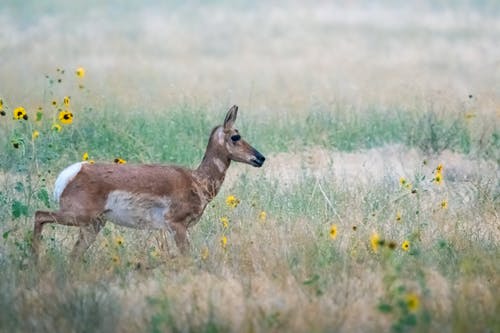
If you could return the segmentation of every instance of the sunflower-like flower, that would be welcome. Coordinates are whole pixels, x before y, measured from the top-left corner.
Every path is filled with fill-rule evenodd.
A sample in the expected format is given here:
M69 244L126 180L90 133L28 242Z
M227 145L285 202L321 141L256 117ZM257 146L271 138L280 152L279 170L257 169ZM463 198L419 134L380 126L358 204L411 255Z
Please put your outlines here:
M220 218L220 222L221 222L224 228L228 228L229 226L229 218L226 216L224 216Z
M240 202L240 200L233 195L229 195L226 199L226 203L229 207L234 208L236 208Z
M32 139L33 141L36 140L39 136L40 135L39 131L35 130L32 132Z
M371 235L370 240L371 247L373 251L373 252L377 253L378 251L379 246L381 242L380 236L376 232Z
M28 120L28 116L24 107L20 106L16 108L15 108L13 112L13 116L15 120L19 120L21 119Z
M120 235L116 237L115 238L115 244L118 246L123 246L124 242L125 242L124 238Z
M440 206L442 209L447 209L448 207L448 201L445 199L441 201Z
M116 158L114 159L114 163L119 164L126 164L126 160L123 159L118 157L119 158Z
M397 222L401 222L402 218L401 212L398 211L396 214L396 217L395 218Z
M435 183L439 185L442 184L443 180L443 176L442 176L441 172L437 172L435 175L434 179L433 180Z
M420 300L419 296L415 293L408 293L405 297L406 305L409 311L412 312L417 312L420 307Z
M66 110L64 110L60 112L58 117L59 117L60 122L63 124L71 124L73 121L73 115L70 111Z
M265 222L267 218L267 213L265 211L261 211L258 216L259 219L263 222Z
M329 232L330 239L332 239L332 240L336 238L338 233L337 226L334 224L333 223L330 227Z
M226 249L227 244L228 240L226 236L224 234L220 239L220 244L223 249Z
M408 251L410 250L410 242L409 240L405 240L402 244L401 246L402 250L407 252Z
M85 75L85 69L81 67L78 67L75 72L76 76L80 78L83 78Z

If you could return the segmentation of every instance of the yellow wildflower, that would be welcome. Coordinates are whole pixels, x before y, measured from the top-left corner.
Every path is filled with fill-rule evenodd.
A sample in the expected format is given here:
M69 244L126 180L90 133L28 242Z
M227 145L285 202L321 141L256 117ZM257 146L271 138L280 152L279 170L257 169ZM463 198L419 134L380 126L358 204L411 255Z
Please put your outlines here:
M121 158L115 158L114 161L114 163L119 164L126 164L126 160L125 160Z
M209 255L209 251L207 247L204 247L201 252L201 259L205 261L206 260L208 259Z
M82 78L85 76L85 69L81 67L78 67L75 72L76 76Z
M373 233L370 238L371 247L374 252L376 253L378 252L378 248L380 244L381 240L379 235L377 234L379 233Z
M40 131L34 130L32 133L32 140L34 140L38 138L40 133L38 132Z
M224 217L220 218L220 220L224 228L228 228L229 224L229 218L226 216L222 216Z
M73 120L73 115L70 111L66 110L59 112L59 120L64 124L71 124Z
M20 106L14 109L13 114L15 120L19 120L21 119L28 120L28 117L25 108Z
M240 200L233 195L229 195L226 199L226 203L229 207L234 208L236 208L240 202Z
M396 221L401 222L402 219L401 212L397 212L396 215Z
M447 209L448 205L448 201L445 199L441 201L440 205L442 209Z
M63 100L63 104L66 106L69 106L70 102L70 98L69 96L65 96Z
M420 307L420 300L419 296L415 293L408 293L405 297L406 305L409 311L414 312L416 312Z
M333 223L330 227L329 233L330 237L330 239L334 240L337 236L338 231L337 230L337 226L334 224Z
M82 156L82 160L84 161L88 161L89 160L89 156L88 152L85 152Z
M54 131L59 132L63 129L62 128L59 124L55 123L54 123L51 128Z
M405 240L402 244L401 246L404 251L409 251L410 249L410 244L409 240Z
M226 249L227 244L228 240L226 236L224 234L220 239L220 243L222 248L225 249Z
M259 214L259 216L258 216L261 221L264 222L267 218L267 213L265 211L261 211Z
M58 104L56 100L52 100L51 104L55 107L56 105L57 107L57 103Z
M400 177L399 182L401 186L404 186L407 182L407 181L404 177Z
M120 258L119 256L115 254L115 255L112 256L111 259L113 263L118 265L119 263L120 265Z
M435 170L436 170L437 173L441 173L443 170L443 164L441 163L439 163Z
M440 185L443 181L443 177L441 173L439 172L438 171L435 175L434 179L433 179L436 184Z
M115 242L117 246L121 246L123 245L125 241L123 237L120 235L116 237L115 238Z

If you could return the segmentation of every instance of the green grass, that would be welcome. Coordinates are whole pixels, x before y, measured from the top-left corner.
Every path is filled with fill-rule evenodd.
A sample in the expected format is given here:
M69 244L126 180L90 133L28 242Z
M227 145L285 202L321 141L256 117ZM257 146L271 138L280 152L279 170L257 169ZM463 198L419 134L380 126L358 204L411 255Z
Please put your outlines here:
M120 156L132 162L158 162L194 166L201 160L211 128L218 123L209 119L220 119L222 114L202 107L179 106L170 108L153 115L143 110L127 110L126 121L121 121L123 111L111 106L83 112L75 126L66 128L60 133L55 133L46 126L35 146L31 145L31 130L38 126L19 122L5 131L12 134L0 137L2 171L22 170L26 161L34 158L48 170L55 167L62 168L70 161L79 161L83 152L88 152L93 160L111 161ZM314 110L292 118L271 115L264 121L247 116L242 112L241 128L248 141L266 153L286 152L313 147L324 147L331 150L353 151L393 144L402 144L410 148L417 148L427 153L439 153L446 150L467 154L473 151L479 156L498 160L500 147L500 133L497 128L478 138L474 137L470 122L461 114L454 116L443 116L434 111L422 112L415 110L373 108L360 110L343 109L339 106L333 109ZM12 149L12 141L22 141L21 149ZM45 148L35 150L37 145Z
M378 318L373 330L382 331L390 327L395 331L442 329L461 331L499 328L496 316L499 306L494 278L499 271L497 237L493 222L498 202L498 189L492 180L495 170L479 175L477 189L471 201L466 201L459 195L461 183L450 178L443 189L432 183L432 166L424 166L415 173L425 177L412 180L416 194L402 187L388 174L367 184L337 178L326 172L319 177L308 174L308 162L296 171L297 179L284 187L280 180L267 177L262 173L241 176L229 184L209 207L199 225L192 229L192 255L187 259L166 259L161 255L160 238L154 233L107 226L86 257L87 263L77 266L67 263L67 255L76 235L74 228L55 226L45 229L45 249L40 266L34 267L29 256L33 213L37 209L56 208L50 198L53 180L58 171L88 152L92 159L112 162L115 157L125 158L129 163L154 162L195 166L202 156L210 129L222 118L217 112L204 108L183 105L152 114L139 110L122 111L112 106L75 111L75 122L59 132L52 131L49 111L41 122L8 120L3 127L8 134L1 139L2 151L0 158L4 176L0 190L2 242L0 256L2 288L0 303L7 309L2 315L0 331L54 331L62 328L66 331L191 331L223 332L237 330L304 330L328 331L346 322L355 325L349 318L359 297L367 304L362 308ZM446 150L495 163L494 151L498 151L497 131L479 143L464 116L372 107L368 110L352 110L336 107L315 109L291 119L275 116L260 118L241 112L239 122L243 136L271 158L276 153L288 153L291 158L304 150L321 147L330 151L353 152L397 143L431 156ZM390 250L384 245L375 254L369 245L372 232L377 232L387 244L393 242L397 248ZM417 293L422 304L417 312L410 311L404 301L408 292ZM224 196L235 193L243 202L233 211L225 206ZM236 314L226 314L226 302L244 309ZM259 288L280 289L279 297L260 293ZM328 238L331 224L338 226L339 234L335 241ZM307 303L303 320L295 319L303 302ZM445 198L451 203L448 210L439 209L439 201ZM222 234L228 238L228 250L219 247ZM410 242L411 250L405 253L400 247L404 239ZM114 239L119 235L125 236L125 246L117 246ZM219 221L222 216L229 217L230 225L226 230ZM228 282L240 292L234 295L225 289ZM266 211L268 218L264 223L258 219L259 211ZM322 317L322 312L336 312L339 318ZM478 310L475 302L467 304L479 292L476 301L485 305ZM30 134L35 127L41 135L33 141ZM127 302L131 296L138 304L136 310ZM368 328L368 321L350 327ZM145 292L138 295L132 291L144 287ZM179 288L188 290L188 296L178 293ZM394 221L398 211L404 222ZM204 260L201 255L205 250L210 255ZM15 149L12 139L22 143ZM360 297L353 287L363 291ZM261 302L275 305L261 307Z
M160 236L154 233L107 226L86 256L86 263L75 265L67 262L67 255L76 235L74 228L51 226L44 231L45 250L38 266L33 265L30 255L32 216L36 209L55 208L49 196L56 171L77 160L87 150L92 159L108 161L120 156L131 163L148 162L175 163L193 166L201 159L210 128L217 124L215 112L203 108L179 106L154 115L132 110L125 114L113 107L80 111L74 124L64 126L61 132L50 131L51 122L10 121L5 128L22 143L16 150L6 135L2 138L2 170L5 174L0 190L2 239L0 265L2 317L0 331L142 331L157 332L161 331L224 332L236 330L304 330L328 331L344 325L384 332L388 327L397 332L452 328L457 331L498 328L497 312L500 306L493 278L499 273L497 238L493 222L498 202L498 189L492 181L495 170L478 176L480 181L472 201L464 201L458 194L461 182L451 180L442 188L432 183L432 166L424 166L415 173L425 177L412 180L414 193L386 175L367 184L336 178L326 172L320 177L308 175L308 164L295 171L298 179L284 187L280 180L266 177L261 173L241 176L227 186L208 208L199 225L192 229L192 255L188 258L166 258L161 255ZM244 136L267 155L286 153L291 156L307 148L322 147L328 150L352 152L392 144L401 144L432 156L446 149L467 155L474 149L476 157L490 159L484 147L497 148L494 134L487 144L476 142L466 120L461 117L375 108L358 112L335 110L314 110L292 120L270 116L265 120L241 114L239 122ZM348 317L360 297L366 303L362 308L378 318L373 327L367 322L353 323ZM410 311L405 302L405 294L418 293L421 304L417 312ZM235 193L243 201L235 210L225 207L224 196ZM370 236L376 231L384 241L376 254L370 247ZM339 235L332 241L328 235L331 224L337 225ZM229 240L226 251L219 246L222 234ZM443 197L450 201L450 209L438 208ZM36 126L41 136L32 142L29 136ZM278 294L262 294L261 288L278 289ZM225 215L231 221L226 230L219 221ZM404 240L410 241L410 252L399 248ZM125 246L116 245L115 238L125 236ZM244 309L234 314L226 312L231 306ZM264 223L257 217L262 210L268 214ZM404 222L395 222L397 211ZM385 246L392 242L397 247L392 250ZM302 320L297 319L299 309L303 310ZM333 319L323 312L338 314Z

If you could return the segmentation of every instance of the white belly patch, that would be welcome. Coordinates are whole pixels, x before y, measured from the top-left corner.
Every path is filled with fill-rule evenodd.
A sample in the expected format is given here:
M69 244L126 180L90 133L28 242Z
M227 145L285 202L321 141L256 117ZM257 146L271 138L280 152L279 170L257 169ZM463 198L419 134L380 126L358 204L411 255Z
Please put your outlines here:
M114 191L109 193L105 207L104 217L108 220L118 225L140 229L168 229L168 222L166 218L171 205L170 199L166 197L153 196L148 194L140 194L123 191Z

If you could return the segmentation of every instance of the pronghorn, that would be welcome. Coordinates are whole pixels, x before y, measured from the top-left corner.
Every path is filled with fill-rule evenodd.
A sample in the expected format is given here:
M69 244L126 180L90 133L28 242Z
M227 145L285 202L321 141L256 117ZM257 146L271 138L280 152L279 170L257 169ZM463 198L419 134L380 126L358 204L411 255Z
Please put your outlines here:
M238 107L233 105L228 112L222 125L216 127L212 130L204 156L198 168L193 170L178 166L151 164L108 164L80 162L72 165L63 170L56 179L54 193L55 199L60 205L59 212L37 211L35 217L33 239L33 253L38 256L43 226L48 223L53 223L80 227L79 237L72 251L72 257L80 257L95 240L99 232L107 221L124 226L141 229L160 229L172 232L177 246L182 253L186 253L189 247L187 236L187 229L197 223L207 205L217 194L222 184L231 161L243 162L261 168L266 158L243 139L234 125L237 115Z

